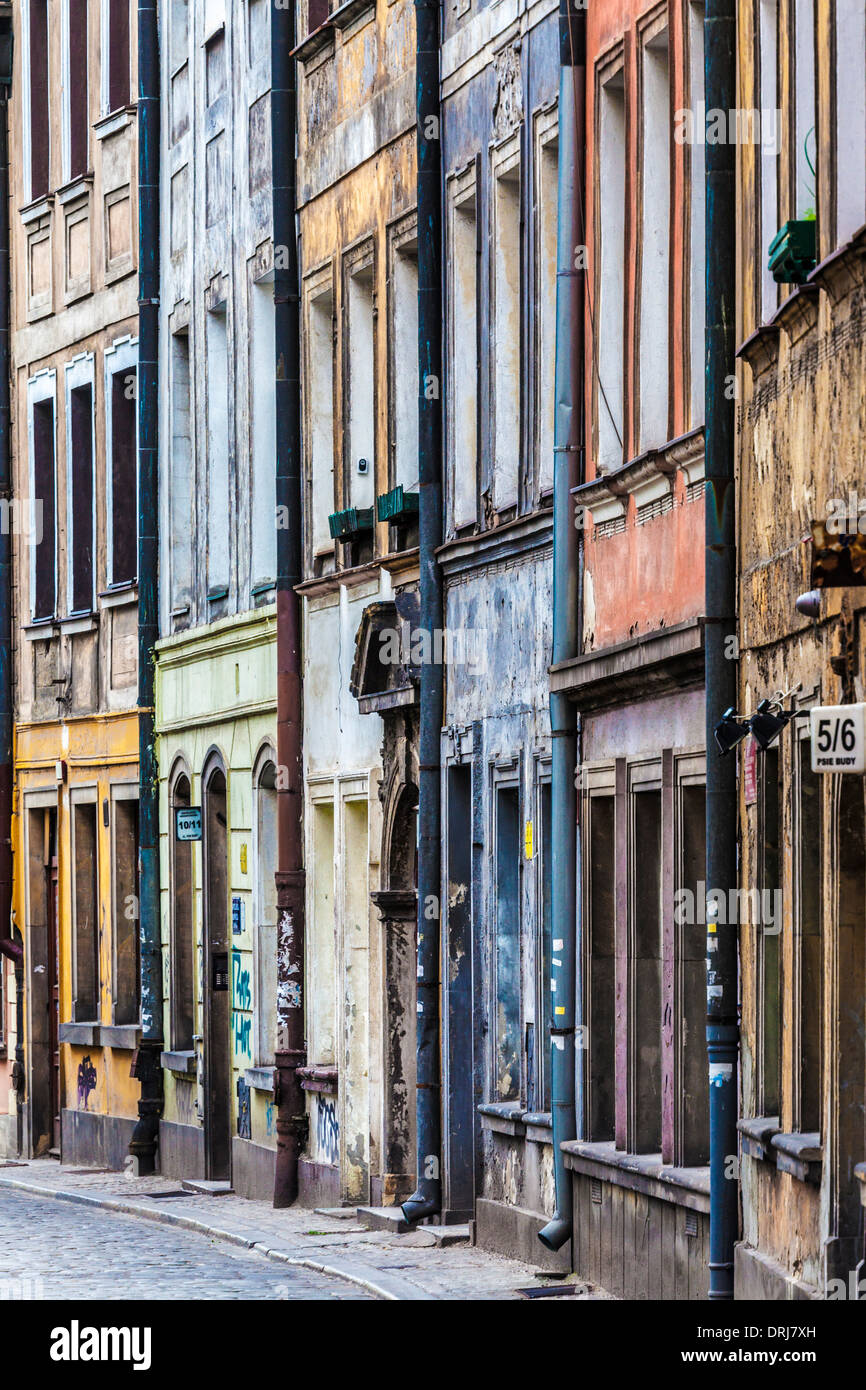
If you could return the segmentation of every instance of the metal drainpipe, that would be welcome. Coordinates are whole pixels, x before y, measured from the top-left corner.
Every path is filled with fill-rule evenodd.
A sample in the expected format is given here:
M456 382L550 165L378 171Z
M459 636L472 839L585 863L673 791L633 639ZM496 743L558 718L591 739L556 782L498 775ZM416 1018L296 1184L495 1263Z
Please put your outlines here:
M736 633L736 552L734 462L735 439L735 403L726 388L735 363L736 150L734 143L706 144L706 420L705 681L706 703L706 879L708 891L737 888L737 789L735 760L717 755L712 731L723 710L737 704L737 667L725 652L726 640ZM738 1233L738 1182L726 1173L727 1158L737 1155L738 1055L738 930L736 924L713 924L708 916L707 994L710 1136L710 1300L733 1299L733 1252ZM705 108L732 110L736 101L736 0L707 0L705 15Z
M416 32L416 77L418 282L420 628L430 634L430 654L439 649L434 636L443 629L442 576L435 552L442 541L442 344L443 320L441 223L440 23L439 0L415 0ZM442 1204L441 1156L440 962L441 822L440 743L444 704L444 670L440 661L430 660L421 665L419 756L417 984L417 1188L402 1206L405 1219L412 1223L439 1212Z
M571 490L581 482L584 439L584 316L585 274L577 249L585 246L585 152L586 14L574 0L560 0L560 52L556 349L555 382L553 609L553 665L580 654L580 548ZM575 1040L579 942L577 924L579 884L576 773L578 750L576 713L566 694L549 695L552 739L551 795L552 799L552 970L556 988L550 993L551 1097L556 1207L552 1220L537 1233L543 1245L556 1252L572 1237L573 1195L561 1144L576 1137Z
M0 72L0 500L4 504L0 538L0 970L3 956L13 959L18 964L23 956L22 947L12 939L12 823L13 801L12 556L13 548L10 404L10 284L8 102L11 81L12 51L12 21L10 12L0 15L0 41L6 54L6 72Z
M272 7L271 32L272 89L271 94L272 190L274 265L277 552L277 759L282 773L278 781L278 866L276 874L278 920L276 1077L277 1147L273 1206L279 1209L291 1205L299 1194L299 1160L307 1134L306 1100L296 1071L305 1062L305 960L303 814L301 601L294 588L302 579L301 444L299 288L296 225L296 67L292 52L295 45L295 7Z
M136 1055L134 1073L141 1085L137 1122L129 1146L141 1175L156 1170L159 1123L163 1102L163 1080L160 1058L163 1042L163 1013L159 862L159 795L154 726L155 649L158 634L158 375L160 254L159 242L160 116L159 32L156 0L138 0L138 180L139 214L138 531L139 876L141 979L141 1039Z

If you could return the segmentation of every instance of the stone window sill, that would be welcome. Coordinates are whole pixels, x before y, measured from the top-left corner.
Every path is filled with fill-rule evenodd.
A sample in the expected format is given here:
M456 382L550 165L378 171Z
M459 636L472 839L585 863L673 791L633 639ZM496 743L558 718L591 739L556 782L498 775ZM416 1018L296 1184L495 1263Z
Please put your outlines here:
M59 1024L59 1042L79 1046L101 1046L101 1028L98 1022L74 1022L70 1021Z
M161 1052L160 1061L162 1067L176 1075L183 1076L196 1076L196 1053L194 1049L189 1051L175 1051Z
M261 1066L245 1069L244 1076L246 1083L251 1089L273 1095L274 1089L275 1068L271 1066Z
M708 1213L710 1197L710 1171L708 1166L681 1168L663 1164L660 1155L635 1155L616 1149L613 1143L595 1143L576 1140L562 1143L566 1168L677 1205Z
M742 1149L745 1154L758 1160L767 1160L775 1162L775 1152L772 1148L773 1139L780 1131L779 1117L757 1117L738 1120L737 1128L742 1136Z
M133 1051L138 1047L141 1036L141 1025L129 1024L115 1024L100 1027L100 1041L102 1045L121 1050Z
M488 1131L504 1134L514 1137L522 1137L525 1133L525 1126L523 1122L524 1111L519 1101L510 1103L485 1103L478 1106L477 1110L481 1117L482 1128Z
M820 1133L778 1133L770 1140L776 1152L776 1164L778 1169L789 1174L800 1181L815 1184L820 1184L823 1161L823 1150Z

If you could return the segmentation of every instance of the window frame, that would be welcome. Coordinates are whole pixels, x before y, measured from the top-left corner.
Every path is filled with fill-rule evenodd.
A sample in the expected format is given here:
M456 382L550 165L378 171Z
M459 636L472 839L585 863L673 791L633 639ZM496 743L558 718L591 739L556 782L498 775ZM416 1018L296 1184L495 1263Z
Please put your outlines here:
M94 781L74 787L70 792L69 803L71 878L71 907L70 918L71 932L70 955L72 967L71 977L73 1022L101 1023L103 983L99 933L100 870L101 864L100 837L99 794L98 783ZM76 831L77 809L84 806L92 806L94 818L94 902L96 917L94 924L95 987L96 1011L91 1017L81 1018L78 1001L79 967L79 934L78 925L76 857ZM62 921L60 927L62 949Z
M194 803L194 777L189 765L182 756L173 762L168 785L169 845L169 984L170 996L169 1019L169 1036L172 1049L194 1052L197 1034L197 1016L199 1003L197 982L200 978L199 953L196 913L196 855L193 849L193 842L189 842L190 866L189 902L191 943L191 971L190 980L192 1011L192 1030L189 1048L180 1048L180 1030L178 1024L177 953L178 930L176 904L177 898L176 848L178 843L175 832L175 811L177 807L177 786L182 779L187 782L190 808Z
M136 578L115 581L113 570L113 422L112 381L114 376L134 368L136 375L136 402L138 389L138 337L127 334L114 340L104 354L105 471L106 545L106 588L111 589L136 588L138 580L138 504L140 460L139 455L138 410L136 414L135 468L136 484L135 530L136 534Z
M54 367L43 369L28 379L27 391L29 521L32 535L35 523L34 507L37 500L36 495L34 406L51 399L53 410L53 504L54 550L53 558L54 590L53 613L36 617L34 612L36 591L38 545L30 545L29 578L30 585L29 606L30 622L49 625L57 621L60 600L58 498L58 462L57 373ZM45 509L43 504L42 519L42 535L45 535Z
M95 354L91 351L79 355L65 365L65 385L66 501L66 550L65 609L68 616L76 616L95 611L98 586L97 563L97 479ZM74 555L75 537L73 511L73 488L72 391L87 386L91 387L91 470L93 499L91 533L91 601L89 610L76 610L74 604Z
M116 807L119 802L140 802L138 781L116 781L109 785L109 814L110 818L109 845L111 871L110 894L112 921L112 986L111 995L112 1021L117 1024L118 990L119 971L118 966L118 938L117 927L121 906L117 900L117 849L116 838L117 824ZM140 951L136 948L137 971L136 978L137 1016L133 1023L140 1024L141 1018ZM135 876L139 892L135 895L138 900L138 915L135 919L137 938L140 919L140 886L137 866ZM140 819L138 825L138 842L136 846L136 860L140 841ZM128 1024L130 1020L120 1020L124 1024Z
M274 1033L270 1047L266 1047L263 1033L265 992L263 988L264 972L262 966L263 952L268 943L262 938L262 928L273 929L273 947L275 960L278 941L278 927L279 915L274 898L276 919L273 924L264 923L261 894L260 851L260 809L263 790L276 790L262 787L262 778L266 768L272 765L276 779L279 767L275 745L267 741L259 750L254 762L252 774L252 862L254 866L252 900L252 924L254 993L253 1002L254 1028L253 1066L273 1066L276 1044L276 1006L273 1002Z

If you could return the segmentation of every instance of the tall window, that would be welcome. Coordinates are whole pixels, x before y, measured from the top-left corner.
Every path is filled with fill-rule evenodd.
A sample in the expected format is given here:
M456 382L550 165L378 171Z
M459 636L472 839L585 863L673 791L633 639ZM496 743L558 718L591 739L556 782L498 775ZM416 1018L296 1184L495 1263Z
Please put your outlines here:
M633 1067L631 1090L633 1108L630 1145L638 1152L656 1153L661 1150L661 953L661 792L654 790L638 790L634 793L632 831L631 975L634 1004L630 1050Z
M418 342L417 338L418 316L418 278L417 245L414 241L398 249L393 258L393 279L394 350L393 355L394 465L394 483L403 485L407 492L418 487Z
M794 192L792 217L800 219L815 214L817 207L817 183L815 171L817 167L815 64L815 27L814 0L794 0L794 120L795 148L793 152L793 170Z
M105 355L107 513L108 517L108 584L114 586L128 584L136 579L138 566L137 434L137 339L118 340Z
M779 228L779 158L775 149L762 141L760 156L760 233L759 262L761 266L761 320L767 323L778 307L778 286L768 266L768 249ZM778 105L778 0L760 0L759 25L760 57L760 91L762 112L776 112Z
M273 762L268 759L260 769L256 786L255 854L256 872L255 917L257 962L256 966L257 988L256 995L257 1017L257 1059L262 1065L273 1062L276 1031L277 908L275 875L277 866L277 809L276 770Z
M138 795L124 795L117 788L112 805L114 946L114 1021L118 1024L135 1024L139 1022L140 1006L138 846Z
M251 583L254 588L272 583L276 577L275 476L276 461L275 350L275 325L273 285L266 282L255 282L250 285L250 374L251 420L252 522L252 562Z
M196 985L193 909L192 842L178 837L176 811L188 809L191 803L190 782L186 774L179 774L174 782L171 797L170 849L171 861L171 1042L174 1049L180 1051L192 1051L194 1046Z
M368 268L350 275L347 282L348 302L348 446L345 462L347 477L345 491L345 505L360 508L372 507L374 499L375 415L375 395L373 283L372 270Z
M229 534L231 525L229 483L229 429L228 396L227 319L226 312L208 312L206 317L207 385L207 412L208 598L214 600L226 597L230 582L230 557Z
M105 113L115 111L128 105L130 101L130 0L103 0L103 32L102 47L104 71L103 80L103 108Z
M668 35L666 29L645 44L643 51L643 172L641 244L640 351L640 452L665 443L668 437L668 385L670 226L670 107Z
M34 622L55 616L57 602L56 549L56 477L54 373L46 373L30 381L30 487L31 533L34 543L31 547L31 612Z
M556 299L558 168L558 141L552 139L539 147L537 158L536 292L537 298L536 318L537 384L537 470L540 494L549 492L553 487L554 464Z
M34 200L45 195L49 191L50 168L49 71L48 0L29 0L29 71L28 75L29 91L30 199Z
M690 338L691 424L694 429L703 422L705 407L705 145L698 140L689 148L690 170L690 211L689 316ZM705 7L703 3L690 3L688 10L690 104L693 112L704 93L704 22Z
M600 89L599 137L600 261L597 278L598 388L597 402L599 471L606 472L621 466L624 460L624 392L623 383L624 337L625 189L625 96L623 72L620 68Z
M475 186L473 181L471 194L453 206L451 222L452 250L450 255L452 296L452 331L451 416L452 522L457 527L475 521L477 505L478 396L477 303L477 220Z
M615 1035L613 1025L616 993L615 970L615 841L614 796L598 793L588 799L587 855L589 943L585 1014L588 1066L588 1138L596 1143L613 1141L615 1130Z
M327 518L335 509L334 482L334 392L333 323L334 301L330 286L308 299L308 321L306 339L307 361L306 389L308 400L310 485L311 489L311 533L312 555L333 550Z
M100 992L99 951L99 904L97 884L97 809L95 801L73 803L73 919L74 943L74 1021L97 1021L99 1017Z
M496 882L496 934L495 938L496 972L494 1075L494 1092L496 1099L503 1101L519 1100L521 1091L520 972L520 865L521 859L519 790L515 787L498 787L496 793L496 839L495 860Z
M67 605L69 613L89 613L94 607L94 549L95 515L93 442L93 405L92 356L67 368Z
M313 879L312 889L311 948L308 959L311 972L310 1003L310 1060L318 1065L333 1065L337 1060L336 1041L336 944L335 891L335 819L333 802L317 802L313 803L311 828Z
M760 1111L765 1117L780 1116L781 1020L780 1008L781 924L775 913L771 931L763 921L757 927L758 986L759 990L759 1047L758 1066ZM763 901L770 903L781 888L781 832L778 746L768 748L760 760L759 817L761 856L759 864L759 884Z
M63 74L65 135L64 146L64 179L69 180L88 172L89 161L88 16L88 0L66 0L64 12L65 29L64 36L64 70Z
M185 332L174 334L171 339L170 383L171 401L171 448L169 466L168 504L171 521L169 533L170 553L170 597L172 614L177 618L184 617L190 608L192 589L193 477L193 460L189 336Z
M798 1129L807 1133L821 1131L821 1027L823 981L821 912L822 892L822 815L823 777L811 771L811 740L802 737L798 744L797 786L799 807L797 846L797 929L799 992L799 1102Z
M843 245L866 220L866 83L863 76L866 71L866 9L860 0L837 0L835 11L836 35L836 184L837 214L836 243Z
M519 486L521 386L521 326L520 322L521 254L520 163L499 175L494 181L493 310L493 386L494 420L493 502L497 510L509 509L517 503Z

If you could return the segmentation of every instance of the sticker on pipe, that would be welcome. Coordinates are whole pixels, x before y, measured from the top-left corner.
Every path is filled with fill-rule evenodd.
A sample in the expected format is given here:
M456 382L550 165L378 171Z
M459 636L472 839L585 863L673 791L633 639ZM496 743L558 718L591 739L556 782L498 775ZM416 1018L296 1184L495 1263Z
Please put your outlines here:
M817 707L810 710L811 730L811 768L814 773L852 773L863 774L866 770L866 703L832 707Z

